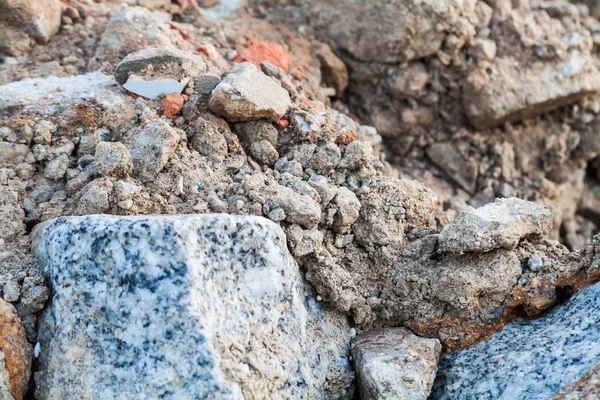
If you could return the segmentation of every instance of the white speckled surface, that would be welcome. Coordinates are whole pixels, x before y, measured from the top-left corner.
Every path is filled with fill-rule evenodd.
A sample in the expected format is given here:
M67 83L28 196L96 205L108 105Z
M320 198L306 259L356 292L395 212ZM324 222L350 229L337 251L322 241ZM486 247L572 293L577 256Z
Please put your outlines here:
M340 371L350 371L348 362L349 328L344 317L327 312L308 295L297 266L287 251L283 233L277 225L263 218L222 215L129 217L94 216L61 218L48 225L40 240L38 258L53 287L52 302L42 316L39 330L41 346L40 369L37 379L39 397L62 399L167 399L324 398L325 379Z
M438 367L438 371L431 399L451 399L455 400L468 399L503 399L507 400L524 399L549 399L567 385L583 377L600 361L600 283L583 290L575 295L566 303L554 309L546 315L538 319L510 324L487 340L475 346L443 357Z

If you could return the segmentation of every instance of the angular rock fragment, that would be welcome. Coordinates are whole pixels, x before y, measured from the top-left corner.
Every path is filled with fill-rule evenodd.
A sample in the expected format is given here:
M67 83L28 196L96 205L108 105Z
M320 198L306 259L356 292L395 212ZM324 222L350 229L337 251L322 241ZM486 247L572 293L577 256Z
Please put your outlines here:
M347 358L350 336L346 317L323 309L310 294L310 288L303 282L299 269L287 251L281 228L262 218L219 215L139 217L120 218L104 216L60 218L45 228L40 240L38 258L53 287L53 299L40 319L40 369L36 376L38 398L90 398L102 393L104 398L216 398L229 399L252 398L327 398L328 388L335 387L340 398L351 395L350 383L352 375Z
M583 290L572 297L567 303L556 308L546 315L538 319L510 324L501 331L492 335L489 339L473 347L442 357L431 398L461 400L481 398L549 399L560 393L565 394L574 390L576 385L585 385L585 378L592 378L600 362L600 315L597 311L600 306L600 283Z
M352 345L352 353L356 367L358 384L361 399L367 400L388 399L399 399L426 400L430 392L435 376L438 361L442 348L440 342L436 339L420 338L405 328L386 328L371 331L357 336Z
M126 146L119 142L101 142L96 146L95 157L96 166L99 174L105 176L126 177L131 174L133 167L133 160L129 151Z
M161 48L147 48L127 55L117 66L114 73L115 80L129 91L144 97L152 98L173 93L180 93L183 89L194 77L206 72L207 67L203 60L200 56L169 47Z
M23 162L25 158L29 152L29 147L25 145L21 144L17 144L4 142L0 142L0 168L9 167L15 166L17 164Z
M24 329L14 307L10 304L0 299L0 398L10 400L22 400L28 388L32 358L32 350L31 345L27 342Z
M275 81L249 63L242 63L233 68L213 90L209 105L211 110L231 122L263 119L278 120L284 115L291 103L288 92Z
M324 43L316 42L312 46L312 51L319 60L323 83L326 85L335 89L337 97L341 97L348 84L349 78L347 69L345 65L334 53L330 46Z
M156 48L169 47L183 48L184 41L166 23L149 10L141 7L122 7L109 21L103 33L93 59L93 67L106 63L116 66L126 55L144 48L152 47Z
M2 34L0 37L0 53L7 53L14 56L19 56L30 48L31 43L33 39L43 42L47 42L59 29L61 21L61 2L58 0L29 0L25 1L17 0L3 0L0 4L0 30Z
M497 58L492 66L474 71L465 82L464 89L465 110L470 121L476 128L482 129L501 124L508 121L517 121L535 116L575 102L584 97L600 90L600 73L589 56L584 55L577 51L573 51L566 60L557 64L537 62L526 66L521 64L511 57Z
M510 249L516 247L522 238L533 237L540 238L547 234L552 228L553 223L552 214L549 209L531 202L515 198L499 199L495 202L477 209L469 208L461 213L452 223L443 228L439 236L439 251L452 253L471 252L485 252L493 249L502 248Z
M313 1L307 8L314 17L311 23L325 31L328 38L337 48L342 49L359 61L368 62L397 63L422 58L436 53L440 48L447 34L455 32L468 37L474 35L473 16L476 1L446 2L437 2L433 0L418 1L390 0L380 1L375 4L350 0L328 0L326 1Z
M181 139L181 135L165 121L158 119L147 122L138 131L130 133L124 140L124 143L127 147L133 159L133 169L134 175L144 182L148 182L157 176L173 155L177 145Z

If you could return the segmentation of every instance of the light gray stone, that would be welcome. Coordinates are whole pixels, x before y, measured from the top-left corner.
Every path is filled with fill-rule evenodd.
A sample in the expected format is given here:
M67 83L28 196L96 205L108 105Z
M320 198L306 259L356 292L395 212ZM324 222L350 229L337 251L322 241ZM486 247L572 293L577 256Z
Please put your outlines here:
M542 237L552 229L553 223L552 213L548 208L535 203L515 198L497 199L494 203L490 203L477 209L469 208L464 211L450 224L443 228L439 236L439 251L452 253L471 252L485 252L493 249L502 248L510 249L516 247L521 239L529 237Z
M133 167L133 161L130 153L126 146L119 142L102 142L97 145L95 153L95 157L98 173L105 176L126 177L131 174Z
M441 343L436 339L430 339L418 337L405 328L387 328L373 331L357 336L352 345L352 353L354 357L361 400L426 400L431 390L437 367L437 363L441 352Z
M127 217L92 216L58 218L45 228L39 241L38 261L53 287L52 300L40 319L39 338L41 346L39 369L36 378L39 398L99 398L106 399L155 398L188 399L296 398L300 399L351 398L351 374L348 359L350 332L346 316L326 310L318 303L286 248L284 233L277 225L263 218L222 215L198 215L193 216Z
M464 400L471 399L549 399L563 391L567 387L587 376L600 362L600 283L583 290L575 295L565 304L554 309L546 315L538 319L510 324L487 340L473 347L442 357L432 393L432 399ZM596 397L566 397L568 398L594 398Z
M156 119L148 122L137 131L132 133L124 139L124 143L127 147L133 159L133 168L134 176L144 182L152 181L161 171L173 155L177 146L182 136L164 120Z
M213 91L209 104L211 110L231 122L264 119L278 120L284 115L291 103L288 92L275 81L256 68L252 63L241 63L232 69L216 87Z

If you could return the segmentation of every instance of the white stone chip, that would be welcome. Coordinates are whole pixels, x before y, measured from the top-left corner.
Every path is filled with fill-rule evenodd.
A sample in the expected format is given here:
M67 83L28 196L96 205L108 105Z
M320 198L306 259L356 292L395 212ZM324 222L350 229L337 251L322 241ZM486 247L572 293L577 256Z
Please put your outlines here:
M147 81L135 76L131 76L123 86L124 88L133 93L146 98L153 99L162 95L166 95L172 93L181 93L185 85L173 79L160 79L149 81Z

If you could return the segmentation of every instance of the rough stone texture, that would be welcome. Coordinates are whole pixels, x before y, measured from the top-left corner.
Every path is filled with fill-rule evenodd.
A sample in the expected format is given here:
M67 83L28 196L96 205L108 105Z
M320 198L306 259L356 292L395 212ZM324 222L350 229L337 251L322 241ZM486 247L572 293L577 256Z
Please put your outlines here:
M587 95L600 91L600 73L593 63L592 58L574 50L566 59L557 65L550 65L540 62L525 66L520 64L512 57L497 59L492 66L472 72L465 82L464 89L465 110L470 121L476 128L482 129L509 121L519 121L576 101ZM557 82L549 85L548 82Z
M173 155L176 147L181 138L180 134L163 120L156 119L148 122L137 131L132 133L126 138L124 143L127 147L133 159L133 173L142 181L149 181L153 179L157 176Z
M14 56L18 56L29 49L31 44L31 38L42 42L46 42L58 31L61 21L61 0L3 0L0 3L0 30L3 34L0 38L0 53L7 53Z
M554 309L544 316L538 319L510 324L487 340L474 347L444 356L440 362L432 396L433 399L515 398L549 398L562 392L572 390L569 386L586 377L597 365L600 359L599 315L596 311L600 305L600 283L578 292L565 304Z
M285 238L281 229L263 218L207 215L201 216L147 217L120 218L101 216L59 219L47 226L41 236L38 255L40 264L51 282L53 298L40 323L39 338L41 344L40 371L36 376L39 398L89 398L101 393L105 398L134 397L214 398L325 398L324 388L343 384L337 396L342 397L349 388L347 376L351 375L347 357L350 336L346 318L326 310L314 300L302 279L297 266L285 248Z
M336 56L329 45L316 42L313 46L312 50L318 59L320 63L323 83L334 88L336 92L336 96L341 97L348 84L348 71L343 61Z
M181 49L189 48L181 36L173 30L155 14L145 8L139 7L122 7L109 21L103 33L91 64L95 67L103 66L107 69L112 69L104 64L110 64L114 66L126 56L131 53L149 47L161 48L166 47L173 47Z
M475 34L472 23L476 1L459 1L437 2L432 0L418 1L385 0L374 3L349 0L337 1L329 0L327 1L305 1L307 9L313 18L312 25L324 31L329 41L350 54L354 58L361 61L377 61L385 63L403 62L428 56L436 53L449 33L468 36Z
M477 209L469 208L464 211L450 224L441 231L439 237L439 251L455 253L468 252L484 252L498 248L515 248L522 239L529 237L542 237L549 233L552 228L553 220L552 215L549 209L527 201L515 198L498 199L494 202Z
M24 330L16 310L12 305L0 299L0 398L10 400L22 400L27 390L31 371L32 351L31 345L27 342Z
M12 143L0 142L0 167L9 167L18 164L23 161L29 152L29 147L25 145Z
M439 340L421 338L415 335L405 328L385 328L371 331L356 337L352 344L352 353L356 368L359 391L361 399L365 400L386 399L397 399L426 400L431 390L437 367L438 360L441 352L441 346Z
M145 80L150 80L162 78L169 78L181 81L187 81L206 72L207 66L202 57L194 54L169 47L162 47L160 48L146 48L127 55L117 66L114 73L115 80L122 85L126 82L131 75L135 75Z
M133 160L131 155L126 146L119 142L101 142L96 146L95 155L95 160L97 168L99 174L105 176L126 177L130 175L133 169Z
M210 99L210 110L232 122L262 119L270 119L275 120L279 119L284 115L291 103L288 92L275 81L267 76L250 63L242 63L232 69L215 88Z

